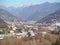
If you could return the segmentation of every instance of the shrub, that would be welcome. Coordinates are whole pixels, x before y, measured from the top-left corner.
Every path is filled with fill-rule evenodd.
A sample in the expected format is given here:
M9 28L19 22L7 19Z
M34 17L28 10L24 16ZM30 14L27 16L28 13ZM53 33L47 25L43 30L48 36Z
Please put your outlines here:
M54 44L56 45L60 45L60 40L57 39L56 43Z

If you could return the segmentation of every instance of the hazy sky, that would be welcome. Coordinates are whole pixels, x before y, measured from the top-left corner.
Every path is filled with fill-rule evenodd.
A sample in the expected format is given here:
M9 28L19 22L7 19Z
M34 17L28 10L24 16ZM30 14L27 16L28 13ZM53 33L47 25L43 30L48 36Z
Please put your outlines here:
M46 2L60 2L60 0L0 0L0 5L11 6L16 6L29 5L34 4L38 4Z

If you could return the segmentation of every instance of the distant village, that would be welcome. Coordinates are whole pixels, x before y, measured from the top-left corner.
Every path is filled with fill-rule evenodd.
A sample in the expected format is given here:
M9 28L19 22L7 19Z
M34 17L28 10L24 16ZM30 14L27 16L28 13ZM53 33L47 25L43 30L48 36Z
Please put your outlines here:
M5 31L5 34L0 34L0 39L3 39L5 36L8 36L9 37L9 36L12 36L12 37L17 37L17 38L28 37L30 35L30 36L35 36L36 34L41 34L43 38L46 34L51 31L55 31L58 32L60 34L60 23L57 22L57 23L53 23L53 24L46 24L44 23L42 24L42 23L37 23L35 21L14 21L14 22L7 22L8 25L7 25L9 29L8 29L8 31ZM0 32L3 32L3 29L0 28ZM9 33L6 33L9 32ZM7 29L6 30L7 30Z

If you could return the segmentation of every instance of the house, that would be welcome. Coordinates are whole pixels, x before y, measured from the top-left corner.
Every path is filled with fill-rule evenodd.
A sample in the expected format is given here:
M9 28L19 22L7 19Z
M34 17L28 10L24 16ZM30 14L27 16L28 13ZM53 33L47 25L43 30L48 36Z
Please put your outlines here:
M4 39L4 34L0 34L0 39Z
M28 32L29 32L31 36L35 36L35 34L32 30L28 30Z
M25 29L29 28L30 29L38 30L38 26L33 24L26 24L24 25Z

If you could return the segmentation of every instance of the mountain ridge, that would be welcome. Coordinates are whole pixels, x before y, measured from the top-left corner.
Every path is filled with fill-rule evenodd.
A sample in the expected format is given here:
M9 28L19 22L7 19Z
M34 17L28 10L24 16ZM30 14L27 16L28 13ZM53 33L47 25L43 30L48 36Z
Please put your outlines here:
M58 22L60 22L60 10L56 11L55 12L50 14L47 16L46 16L43 18L37 21L39 23L53 23L57 21Z
M12 20L17 19L14 15L10 14L7 10L1 9L0 10L0 18L4 20L5 21L14 21Z

